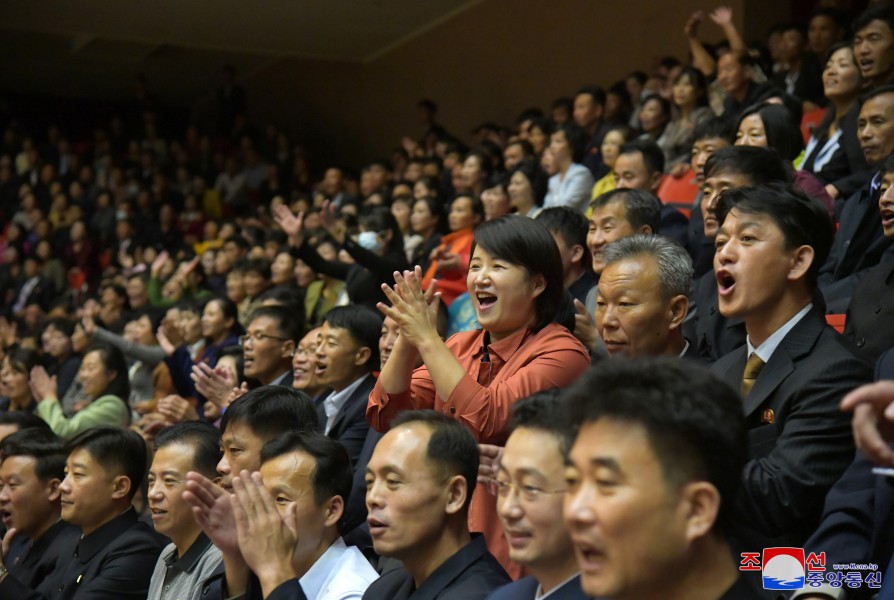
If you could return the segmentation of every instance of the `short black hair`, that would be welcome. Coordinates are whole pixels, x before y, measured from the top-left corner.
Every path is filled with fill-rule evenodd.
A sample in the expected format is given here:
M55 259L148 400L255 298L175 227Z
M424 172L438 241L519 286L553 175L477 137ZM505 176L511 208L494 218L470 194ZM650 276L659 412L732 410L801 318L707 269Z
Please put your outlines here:
M147 466L147 449L143 438L135 432L128 429L109 427L99 427L86 430L67 442L66 451L68 455L77 450L83 449L110 474L123 475L129 479L131 484L129 493L131 499L140 487L146 474Z
M325 315L324 322L332 327L346 330L354 342L361 347L369 347L370 355L366 365L370 371L378 369L380 360L378 344L381 333L382 323L384 319L381 314L365 306L360 305L336 306Z
M811 14L808 22L819 16L824 16L830 19L839 28L846 31L848 28L848 19L845 12L837 8L830 6L818 6Z
M561 235L563 239L569 246L578 245L587 248L586 240L589 224L584 214L567 206L548 207L537 215L536 220L542 223L552 233Z
M55 317L47 320L44 326L44 331L50 327L52 327L66 336L69 337L74 333L74 323L72 320L62 317Z
M0 442L0 460L5 460L14 456L27 456L35 459L34 473L43 483L53 479L64 480L67 455L62 439L48 428L39 428L28 431L21 430L8 436Z
M736 131L736 125L731 119L723 117L713 117L697 124L693 129L693 143L705 139L722 139L731 144L733 143Z
M885 3L881 3L868 8L857 16L853 21L852 30L856 34L866 27L873 21L878 20L884 22L894 33L894 6Z
M806 280L811 291L816 287L819 271L829 254L834 239L834 226L826 208L816 200L799 190L783 184L773 183L767 185L726 190L720 197L717 210L718 222L722 224L729 213L734 208L743 214L763 214L771 218L782 231L786 248L791 249L804 245L812 247L814 251L814 257L806 276Z
M257 258L255 259L249 259L243 262L242 269L244 273L253 272L259 273L264 279L269 280L271 276L271 266L269 261L265 259Z
M311 400L304 392L288 387L276 385L267 385L251 390L231 403L221 419L220 429L223 434L231 423L244 424L257 436L265 440L269 440L286 431L321 431L319 415Z
M291 431L280 435L266 443L261 450L260 458L262 464L279 456L295 452L303 452L314 458L315 466L311 478L315 503L319 506L333 496L340 496L346 506L348 502L353 483L353 471L350 458L346 449L341 443L319 432L299 432Z
M785 106L764 102L745 109L740 117L737 129L748 116L757 115L762 122L766 136L768 147L774 148L782 158L791 161L795 159L804 148L804 141L799 126L794 119L791 112Z
M554 110L560 108L566 109L570 116L573 111L573 98L567 96L563 96L556 99L551 103L551 109Z
M480 456L477 442L468 429L460 422L436 410L427 409L423 410L403 410L393 419L391 426L392 430L398 426L419 423L431 430L432 434L427 447L426 458L438 467L445 479L460 474L466 481L468 493L464 510L468 509L476 485Z
M305 315L303 311L296 311L284 306L260 306L251 313L251 319L250 323L259 318L268 318L273 320L278 324L276 325L278 336L297 343L306 333L305 328L304 320Z
M578 89L574 97L585 94L590 95L597 104L604 106L606 99L606 94L602 87L595 85L587 85Z
M773 182L790 183L791 177L787 165L773 149L747 146L732 146L717 150L706 161L704 168L705 177L709 177L716 173L731 172L740 174L748 178L751 186L763 185Z
M475 229L472 253L479 245L492 256L522 267L531 275L540 275L544 277L545 288L535 300L536 310L536 320L532 328L537 332L554 321L562 304L564 291L562 263L557 244L547 228L539 221L516 215L507 215L483 223Z
M603 194L593 201L592 205L594 209L600 208L612 202L620 202L624 204L626 217L631 226L637 230L646 225L650 227L653 234L659 233L662 206L660 200L653 194L644 190L624 189L615 189Z
M584 153L589 139L589 137L583 128L573 123L566 123L556 127L552 134L563 132L572 154L572 161L580 164L584 157Z
M4 411L0 412L0 426L5 425L14 425L18 427L18 431L29 429L50 429L49 424L38 416L28 411L16 410L18 411Z
M861 105L881 95L894 93L894 84L887 84L874 88L862 96L860 100Z
M716 487L722 499L717 524L722 532L727 534L734 519L734 506L747 456L747 432L739 394L706 368L686 362L676 357L661 357L636 360L618 359L598 362L564 393L569 428L576 429L583 425L603 419L640 426L644 429L653 453L660 465L665 481L672 486L680 486L692 480L706 480Z
M193 449L193 458L190 469L213 479L217 474L216 467L222 457L220 445L220 430L209 423L197 421L190 421L174 424L161 430L155 437L155 447L156 451L168 445L179 444L189 446Z
M511 410L511 429L528 428L548 433L556 437L560 442L560 450L566 458L573 442L573 430L568 425L560 400L563 390L556 388L536 393L515 403Z
M658 172L663 174L665 165L665 157L663 152L657 143L651 140L637 139L626 143L622 145L619 151L619 155L638 153L642 155L643 162L645 167L650 174Z

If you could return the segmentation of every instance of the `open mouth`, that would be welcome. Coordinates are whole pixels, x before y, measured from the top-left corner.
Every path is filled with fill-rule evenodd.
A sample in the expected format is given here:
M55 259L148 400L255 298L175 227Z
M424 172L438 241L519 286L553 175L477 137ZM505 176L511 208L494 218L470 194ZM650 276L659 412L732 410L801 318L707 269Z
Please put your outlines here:
M606 554L594 545L584 542L575 541L575 545L579 559L579 564L582 571L592 572L599 569L606 562Z
M486 310L492 307L496 303L497 299L495 295L484 292L480 292L476 294L476 296L480 310Z
M0 510L0 519L8 528L10 525L12 520L11 517L12 513L7 510Z
M380 535L387 529L388 525L381 521L375 518L369 517L367 521L369 528L370 535L373 537Z
M720 296L726 296L732 293L736 283L734 277L726 271L723 270L716 273L716 277L718 284L718 292Z
M885 208L880 211L880 214L883 228L888 229L894 226L894 209Z
M328 366L324 365L317 364L315 369L314 370L314 374L318 377L319 377L325 374L327 367Z

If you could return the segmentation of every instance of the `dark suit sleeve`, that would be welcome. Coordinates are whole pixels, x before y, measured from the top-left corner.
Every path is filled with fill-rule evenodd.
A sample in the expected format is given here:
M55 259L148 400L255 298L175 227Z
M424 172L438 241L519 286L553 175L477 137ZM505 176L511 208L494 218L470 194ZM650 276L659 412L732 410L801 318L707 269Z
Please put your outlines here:
M341 280L346 280L351 266L339 261L327 261L313 248L305 240L298 248L293 247L291 253L294 257L302 260L312 269L316 272L322 274Z
M791 407L778 438L775 425L763 425L749 431L752 458L746 465L743 479L744 485L737 501L739 518L753 528L772 536L781 531L797 529L807 536L817 524L822 510L823 490L829 490L852 461L854 449L849 416L839 412L838 405L843 396L853 389L871 380L870 367L858 358L844 354L834 347L838 342L819 344L814 350L821 356L827 353L835 359L803 366L813 371L787 401Z
M50 600L53 592L52 586L47 584L50 582L46 579L37 589L33 590L28 588L11 574L0 584L0 599L7 600Z
M874 507L876 476L872 472L873 463L859 451L856 459L829 492L826 498L824 512L821 525L805 544L806 551L827 552L827 564L870 561L874 528Z
M150 537L133 540L106 556L95 577L85 581L77 592L77 600L144 600L148 593L149 584L155 564L161 549Z

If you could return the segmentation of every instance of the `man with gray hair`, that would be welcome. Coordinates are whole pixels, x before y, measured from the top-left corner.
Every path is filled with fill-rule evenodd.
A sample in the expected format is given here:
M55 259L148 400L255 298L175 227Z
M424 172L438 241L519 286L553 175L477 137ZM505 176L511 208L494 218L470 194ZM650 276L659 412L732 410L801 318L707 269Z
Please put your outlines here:
M688 312L688 293L694 272L691 258L681 246L661 236L639 234L623 238L609 245L604 252L606 266L603 270L597 289L595 318L598 331L610 356L626 356L632 358L663 355L698 358L694 347L684 337L680 327Z

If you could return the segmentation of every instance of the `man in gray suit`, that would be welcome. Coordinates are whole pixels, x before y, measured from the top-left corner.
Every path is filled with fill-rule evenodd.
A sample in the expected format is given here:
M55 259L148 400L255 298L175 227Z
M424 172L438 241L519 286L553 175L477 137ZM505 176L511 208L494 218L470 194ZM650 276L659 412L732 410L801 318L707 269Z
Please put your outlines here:
M749 434L749 458L736 504L738 530L733 535L743 551L758 551L771 546L800 546L819 524L824 496L853 459L854 446L848 419L837 407L845 393L871 379L871 367L855 355L848 343L824 322L822 297L815 291L818 271L828 254L834 232L827 211L815 201L780 184L730 190L721 195L714 266L718 284L719 309L725 318L742 318L747 332L746 344L719 359L711 368L728 383L741 390Z

